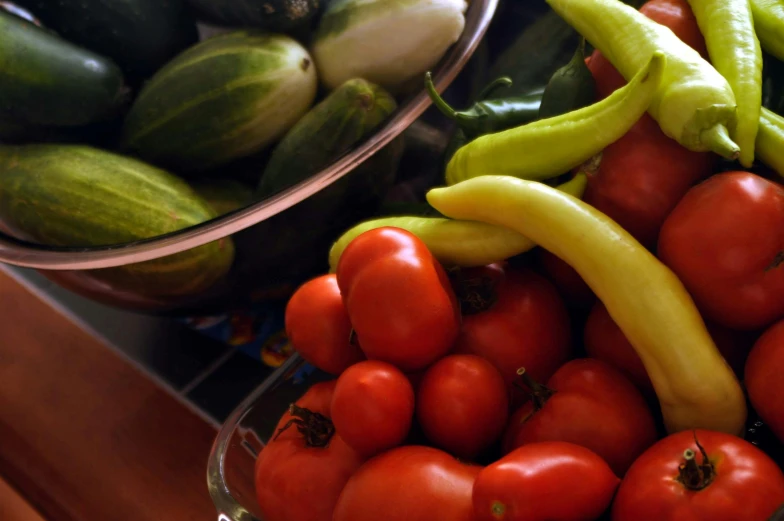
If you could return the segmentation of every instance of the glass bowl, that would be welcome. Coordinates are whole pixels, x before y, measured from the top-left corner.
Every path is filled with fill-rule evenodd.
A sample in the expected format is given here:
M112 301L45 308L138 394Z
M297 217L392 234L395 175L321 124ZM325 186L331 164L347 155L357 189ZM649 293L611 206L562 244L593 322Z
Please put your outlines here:
M207 477L209 491L218 512L218 521L263 521L256 498L254 486L254 472L256 457L267 441L273 434L278 420L288 408L289 404L298 400L314 383L335 378L305 363L298 355L294 354L239 405L227 419L218 433L208 460Z
M173 233L137 242L96 247L71 248L42 246L16 239L0 232L0 262L36 269L55 283L96 301L122 308L156 314L184 315L216 312L232 307L240 307L259 300L284 298L310 274L289 265L293 255L281 255L266 262L257 262L264 249L264 234L274 233L274 227L265 223L344 177L383 148L394 145L398 137L422 115L432 102L422 88L400 101L399 107L378 131L319 173L273 196L207 222ZM201 294L178 297L154 298L138 293L133 289L114 287L94 277L91 270L122 266L165 257L192 249L231 236L238 246L238 257L226 280ZM467 8L464 32L432 71L437 90L441 92L450 85L475 51L488 28L496 9L498 0L472 0ZM313 256L313 245L302 254ZM240 256L239 251L243 246L247 253Z

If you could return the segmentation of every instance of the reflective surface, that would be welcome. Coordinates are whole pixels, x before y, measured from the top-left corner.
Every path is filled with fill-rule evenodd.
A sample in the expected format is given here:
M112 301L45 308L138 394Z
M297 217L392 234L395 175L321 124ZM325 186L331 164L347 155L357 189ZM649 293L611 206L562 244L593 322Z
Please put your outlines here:
M188 250L237 233L265 220L300 202L335 182L397 137L429 107L430 99L422 89L419 93L402 102L400 107L376 134L320 173L270 198L208 222L165 236L133 243L89 248L57 248L31 244L0 234L0 261L15 265L50 270L83 270L112 267L159 258ZM460 39L446 54L434 71L434 82L438 91L443 91L455 78L475 50L488 27L497 6L497 0L474 0L467 10L465 29Z

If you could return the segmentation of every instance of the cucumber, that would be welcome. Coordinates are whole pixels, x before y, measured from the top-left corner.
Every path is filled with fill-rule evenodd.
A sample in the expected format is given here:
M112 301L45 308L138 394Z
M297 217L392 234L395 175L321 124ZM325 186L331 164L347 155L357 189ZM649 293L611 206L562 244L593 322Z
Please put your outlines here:
M9 119L10 123L21 126L78 126L109 119L115 115L125 100L124 78L120 69L110 60L85 49L78 47L23 19L0 10L0 113Z
M295 286L307 278L328 269L328 252L334 239L352 225L373 215L384 196L394 182L403 149L403 136L398 137L343 178L296 205L239 234L237 239L247 258L252 259L255 271L271 288L285 280ZM271 195L315 174L372 134L379 124L395 110L395 100L382 89L363 80L348 81L322 101L297 123L275 149L262 177L257 193L260 199Z
M121 67L127 78L136 82L150 76L178 53L197 42L198 33L194 19L187 10L182 0L15 0L19 4L28 9L48 27L56 31L65 39L112 59Z
M187 0L200 17L211 23L234 27L251 26L274 32L286 32L309 26L320 10L321 0Z
M131 158L82 145L27 145L23 146L0 146L0 228L17 238L45 245L77 248L93 246L104 246L150 238L199 224L215 217L215 211L183 181L168 173ZM91 271L95 278L139 295L167 297L195 295L208 289L227 273L233 261L234 247L231 239L227 238L188 251L163 258L125 266Z
M312 106L317 90L316 70L306 49L290 37L247 30L240 30L208 39L182 53L163 68L146 84L127 116L123 131L122 148L156 164L184 173L205 171L238 158L248 156L260 151L281 137Z
M218 215L222 215L245 207L253 201L254 194L252 188L238 181L229 179L215 179L211 180L201 180L190 183L193 188L204 200L208 202Z
M360 77L397 92L409 81L417 81L421 85L421 76L438 62L450 46L457 41L465 26L464 12L467 6L465 0L332 0L326 8L314 36L312 50L322 82L330 89L335 88L348 79Z

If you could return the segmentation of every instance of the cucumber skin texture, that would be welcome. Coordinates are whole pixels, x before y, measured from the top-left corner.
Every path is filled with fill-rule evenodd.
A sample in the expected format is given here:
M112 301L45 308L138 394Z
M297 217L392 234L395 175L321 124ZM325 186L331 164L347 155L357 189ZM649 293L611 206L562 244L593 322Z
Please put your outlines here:
M328 270L328 253L332 243L343 231L359 221L369 218L375 211L388 190L394 183L404 146L404 136L400 135L344 177L296 205L246 230L237 237L239 247L247 250L246 257L253 259L257 273L263 274L271 287L283 280L298 286L307 278ZM270 159L257 191L257 197L262 198L292 185L317 173L372 133L379 124L395 110L395 100L382 89L363 80L354 80L345 83L305 115L277 146Z
M314 64L306 49L290 37L243 30L210 38L182 53L163 68L145 85L126 118L123 133L122 148L154 163L181 173L201 172L260 151L279 138L310 108L316 95L317 81Z
M76 46L49 32L0 9L0 111L20 125L61 126L78 126L109 119L115 114L124 102L124 77L119 67L110 60L92 52Z
M276 147L264 171L259 186L258 195L264 198L310 177L329 165L368 134L394 112L396 105L395 99L382 88L361 79L353 79L345 82L309 111L286 135Z
M198 32L195 21L186 9L183 0L14 0L18 4L27 8L48 27L54 30L65 39L112 59L120 66L127 78L136 81L149 77L173 57L198 41Z
M25 145L21 146L0 146L0 229L20 239L51 246L75 247L104 246L150 238L204 222L216 216L214 210L183 181L168 173L131 158L82 145ZM90 270L93 277L134 293L149 296L179 296L194 295L206 290L226 275L233 262L234 248L232 240L227 238L188 251L163 258L114 268Z
M210 22L228 26L252 26L274 32L285 32L307 26L319 13L323 0L188 0L188 2L200 16Z

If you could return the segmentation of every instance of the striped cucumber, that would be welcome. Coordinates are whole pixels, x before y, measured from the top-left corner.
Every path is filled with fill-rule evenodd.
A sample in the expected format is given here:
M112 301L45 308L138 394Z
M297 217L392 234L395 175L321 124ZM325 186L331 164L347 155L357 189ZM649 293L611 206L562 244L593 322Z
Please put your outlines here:
M127 116L123 132L123 148L153 163L185 173L203 171L258 152L282 136L312 106L317 88L316 70L306 49L290 37L247 30L241 30L210 38L182 53L163 68L146 84Z
M0 228L15 237L44 245L74 247L104 246L150 238L199 224L215 217L215 211L182 180L166 172L134 159L81 145L27 145L23 146L0 146ZM196 294L209 288L227 273L233 261L234 249L231 239L227 238L188 251L163 258L125 266L91 271L96 278L136 293L151 296L182 296Z

